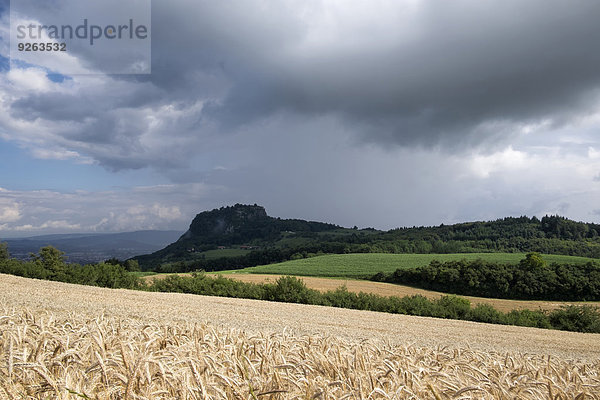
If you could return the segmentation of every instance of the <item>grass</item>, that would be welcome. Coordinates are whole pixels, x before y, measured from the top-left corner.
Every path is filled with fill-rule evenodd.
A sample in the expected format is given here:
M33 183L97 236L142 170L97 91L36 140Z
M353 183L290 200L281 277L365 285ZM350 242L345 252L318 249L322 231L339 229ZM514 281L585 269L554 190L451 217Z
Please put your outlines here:
M130 273L135 276L140 278L143 277L157 275L157 273L152 271L136 271Z
M225 249L221 249L209 250L202 252L190 253L190 257L193 257L193 259L183 260L184 261L170 262L164 263L163 266L168 267L174 264L182 263L188 265L194 264L195 260L204 259L210 260L211 259L216 259L226 257L235 257L247 255L251 250L236 248L227 248Z
M481 258L487 261L502 263L517 263L525 257L525 253L472 253L450 254L396 254L366 253L364 254L334 254L302 259L232 271L227 271L223 273L247 273L329 277L339 277L359 279L369 277L379 272L389 273L401 268L413 268L429 264L432 260L449 261L464 259L471 260ZM550 263L579 263L583 264L593 259L581 257L558 255L544 255L543 258Z
M246 255L249 251L244 249L234 248L227 248L225 249L209 250L196 254L198 255L203 256L207 259L215 259L225 257L234 257Z

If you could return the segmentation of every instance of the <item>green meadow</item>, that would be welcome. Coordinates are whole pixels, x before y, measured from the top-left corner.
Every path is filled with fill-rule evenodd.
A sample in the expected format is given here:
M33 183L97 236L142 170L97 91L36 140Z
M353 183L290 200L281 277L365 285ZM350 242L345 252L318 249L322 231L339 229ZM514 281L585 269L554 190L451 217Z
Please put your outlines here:
M525 257L525 253L471 253L449 254L397 254L363 253L361 254L333 254L289 261L281 263L253 267L231 271L225 271L225 273L240 273L273 274L305 276L359 278L367 278L379 272L391 273L400 268L414 268L420 266L427 265L433 260L444 262L464 259L473 260L480 258L487 261L516 264ZM542 255L548 263L574 264L573 263L583 264L594 259L581 257L558 255Z

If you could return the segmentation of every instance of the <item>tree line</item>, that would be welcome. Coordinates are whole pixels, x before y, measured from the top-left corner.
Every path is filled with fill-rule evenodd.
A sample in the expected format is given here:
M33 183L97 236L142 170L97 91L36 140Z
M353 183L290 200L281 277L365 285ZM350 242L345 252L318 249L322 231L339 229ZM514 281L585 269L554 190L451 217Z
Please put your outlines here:
M135 262L122 262L111 260L95 264L82 265L66 263L64 253L51 246L42 247L38 254L32 254L29 261L22 261L10 257L6 244L0 242L0 273L8 274L31 278L102 287L136 289L142 287L140 280L131 272L139 268Z
M432 290L471 296L531 300L588 301L600 301L600 262L589 262L585 264L548 264L539 253L530 253L518 264L504 264L480 259L471 261L464 260L443 262L434 260L429 265L410 269L398 269L390 274L379 273L373 276L373 280L407 285Z

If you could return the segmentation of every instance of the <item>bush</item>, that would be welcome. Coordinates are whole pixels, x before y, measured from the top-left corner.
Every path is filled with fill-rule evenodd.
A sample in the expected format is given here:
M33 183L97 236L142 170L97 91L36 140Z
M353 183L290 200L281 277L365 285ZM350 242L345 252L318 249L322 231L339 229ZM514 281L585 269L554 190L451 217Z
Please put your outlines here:
M506 314L506 323L512 325L532 327L542 328L551 330L552 326L548 317L544 312L540 311L533 311L526 309L521 310L513 310Z
M580 306L569 305L561 307L561 308L550 313L549 318L552 325L556 329L580 332L595 333L600 333L600 312L598 308L586 305Z
M284 276L279 278L274 285L266 285L266 300L295 303L310 304L317 304L320 294L318 291L312 289L308 289L303 281L297 278L288 276Z
M108 264L103 262L98 264L73 267L69 265L71 268L68 273L69 277L66 281L72 283L111 288L120 288L135 289L141 287L141 281L135 276L127 272L124 267L118 264Z
M490 305L488 304L479 304L469 311L465 318L465 319L473 321L480 322L498 324L506 324L506 319L505 315L500 312Z
M436 308L432 302L424 296L420 295L414 295L412 296L406 296L401 299L399 311L404 314L422 316L437 316Z
M439 312L438 316L443 318L456 319L465 319L471 308L470 300L463 298L459 297L455 295L447 295L443 296L436 301L436 305L438 306Z
M342 286L333 291L328 291L322 295L323 299L321 303L323 305L336 307L343 308L356 308L357 299L357 295L348 291L346 286Z

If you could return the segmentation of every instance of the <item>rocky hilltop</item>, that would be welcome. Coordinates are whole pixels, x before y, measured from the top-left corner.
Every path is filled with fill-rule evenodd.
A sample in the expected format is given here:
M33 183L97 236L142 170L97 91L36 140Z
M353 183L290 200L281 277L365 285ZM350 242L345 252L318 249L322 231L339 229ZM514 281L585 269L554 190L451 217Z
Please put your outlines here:
M341 227L332 224L294 219L282 219L269 216L263 206L255 205L234 204L234 205L198 213L192 221L188 230L175 242L163 249L148 255L137 257L141 264L151 266L166 262L197 260L204 252L219 249L263 249L271 247L277 242L286 237L297 237L316 234L320 232L333 231Z
M256 205L247 205L237 204L234 206L221 208L197 214L191 223L189 229L178 241L184 241L196 239L196 242L210 243L215 241L224 241L229 242L249 235L254 237L253 233L259 234L258 228L263 228L269 224L272 218L268 216L264 207Z

